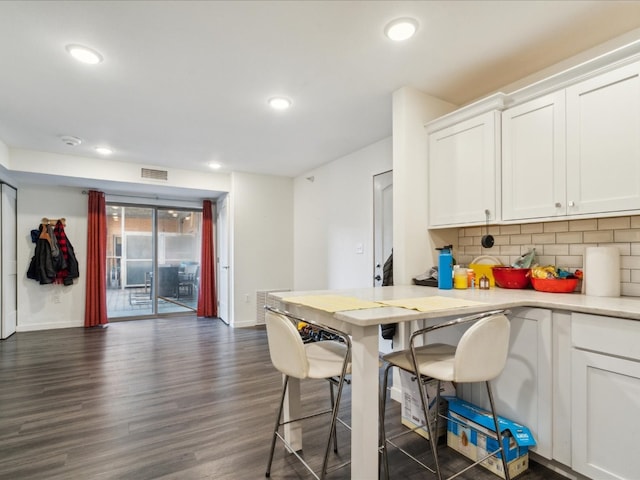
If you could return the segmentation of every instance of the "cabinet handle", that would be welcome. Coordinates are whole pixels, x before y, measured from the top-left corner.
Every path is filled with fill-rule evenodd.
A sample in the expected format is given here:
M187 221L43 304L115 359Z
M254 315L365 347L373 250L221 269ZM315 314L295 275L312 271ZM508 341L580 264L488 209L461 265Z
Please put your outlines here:
M559 202L556 202L555 205L556 208L561 208L562 206L563 205Z
M574 207L575 205L574 201L569 201L568 204L569 207Z

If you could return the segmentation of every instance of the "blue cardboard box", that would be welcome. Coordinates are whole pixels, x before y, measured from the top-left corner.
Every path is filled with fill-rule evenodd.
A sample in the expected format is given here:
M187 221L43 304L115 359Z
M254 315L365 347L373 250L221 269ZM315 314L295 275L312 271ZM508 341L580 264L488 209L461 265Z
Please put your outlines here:
M447 397L448 404L447 439L448 446L458 451L474 461L481 459L489 453L498 449L499 445L492 416L489 412L477 406L456 397ZM524 472L528 467L528 447L537 445L529 428L499 416L498 420L501 436L506 452L506 457L510 475L512 478ZM484 460L481 465L504 479L504 474L500 452L496 457L490 457Z

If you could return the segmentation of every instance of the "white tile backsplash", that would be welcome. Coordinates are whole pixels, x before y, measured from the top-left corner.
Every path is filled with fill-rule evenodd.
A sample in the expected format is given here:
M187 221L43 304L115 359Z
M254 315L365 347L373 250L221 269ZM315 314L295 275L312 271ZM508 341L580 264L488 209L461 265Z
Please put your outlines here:
M520 234L521 232L521 226L519 225L503 225L499 227L499 231L501 235L509 235Z
M575 244L579 244L583 243L583 232L574 231L572 232L559 232L555 234L556 239L557 243Z
M589 231L583 232L583 243L594 243L596 244L601 243L608 243L613 242L614 238L612 230L605 230L601 231Z
M532 233L531 238L534 243L543 244L551 244L556 243L556 234L554 233L542 233L540 234L533 234Z
M584 220L571 220L569 223L569 231L578 231L582 232L594 230L598 229L597 219L586 219Z
M628 230L620 230L614 231L614 242L618 243L623 242L640 242L640 229L636 229L632 230L630 229Z
M511 235L509 243L513 245L521 245L528 244L532 243L532 235L528 234L514 234L516 235Z
M640 297L640 215L634 216L522 224L515 224L491 227L490 231L496 237L496 245L491 249L485 249L480 246L481 237L485 232L482 227L459 228L458 233L458 246L454 254L459 264L467 264L480 255L490 255L498 258L504 263L513 263L519 256L536 247L538 263L545 265L554 265L572 270L584 268L584 248L592 246L616 246L621 252L621 292L623 296Z
M569 222L567 221L560 221L556 222L552 222L544 223L544 229L543 227L544 232L564 232L569 231Z
M622 229L626 229L630 228L630 217L622 217L604 218L598 219L598 229L601 230L612 229L610 230Z
M534 223L530 224L525 224L521 225L521 233L525 234L526 233L542 233L544 230L544 224L540 223Z

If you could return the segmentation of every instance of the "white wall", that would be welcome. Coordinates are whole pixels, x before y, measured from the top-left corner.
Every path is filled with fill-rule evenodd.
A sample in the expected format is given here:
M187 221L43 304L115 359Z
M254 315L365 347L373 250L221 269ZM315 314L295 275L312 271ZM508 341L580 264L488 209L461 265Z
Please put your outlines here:
M18 331L74 327L84 326L87 219L87 197L77 188L28 186L18 188ZM244 174L233 174L232 210L231 217L234 244L230 245L231 265L231 289L234 294L233 327L254 325L256 317L256 294L257 290L291 289L293 284L293 233L292 178ZM54 218L65 217L67 221L66 233L74 248L79 262L80 276L73 286L43 285L25 276L35 247L30 238L30 231L37 228L42 217Z
M57 328L84 326L87 218L88 197L82 193L82 188L58 186L47 187L13 182L18 189L17 209L18 247L18 331L40 330ZM128 190L133 195L138 195L143 185L159 185L152 191L161 196L165 186L194 190L194 200L207 191L215 192L226 191L230 188L230 175L198 172L174 169L169 171L169 181L162 185L139 178L141 165L26 150L5 148L0 141L0 165L8 159L2 157L8 152L9 176L13 171L48 174L78 178L80 184L84 178L112 181L119 191ZM29 231L37 228L43 217L54 218L65 217L67 221L66 233L74 248L79 262L80 276L73 286L49 285L40 285L35 281L25 277L35 246L30 240Z
M256 296L258 290L291 290L293 282L293 179L273 176L239 173L232 173L231 178L231 189L229 209L230 229L232 233L229 254L232 261L230 268L230 288L233 301L233 313L230 323L235 327L255 325L257 309Z
M393 197L394 267L394 284L399 285L408 285L412 283L412 278L433 266L435 255L434 249L436 245L428 233L427 148L427 139L424 127L426 123L454 110L456 106L426 94L411 87L404 87L393 93L393 180L394 184ZM456 239L453 232L452 239Z
M19 172L53 175L82 179L95 179L113 182L157 186L160 190L164 187L175 187L224 192L229 190L230 180L230 174L220 173L199 172L132 163L120 162L101 159L12 148L10 152L10 169ZM141 167L168 171L168 181L160 181L141 178ZM131 188L132 193L136 192L136 188Z
M294 285L295 290L355 288L373 286L373 176L392 169L391 137L389 137L309 172L296 178L294 184ZM356 253L356 247L362 245L363 253Z
M85 301L87 226L87 213L88 197L82 193L80 189L58 187L22 186L18 189L17 204L17 233L18 306L17 331L25 331L84 326ZM41 285L36 281L25 276L36 246L31 242L30 233L31 229L37 229L43 217L52 218L66 218L65 232L74 249L79 265L80 276L71 286L55 285Z

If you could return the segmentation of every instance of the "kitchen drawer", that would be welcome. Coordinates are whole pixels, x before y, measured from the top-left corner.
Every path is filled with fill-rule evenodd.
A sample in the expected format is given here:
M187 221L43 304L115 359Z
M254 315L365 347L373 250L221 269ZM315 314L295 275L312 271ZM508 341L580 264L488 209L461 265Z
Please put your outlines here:
M572 313L572 347L592 351L640 361L640 321L631 320L579 313Z

